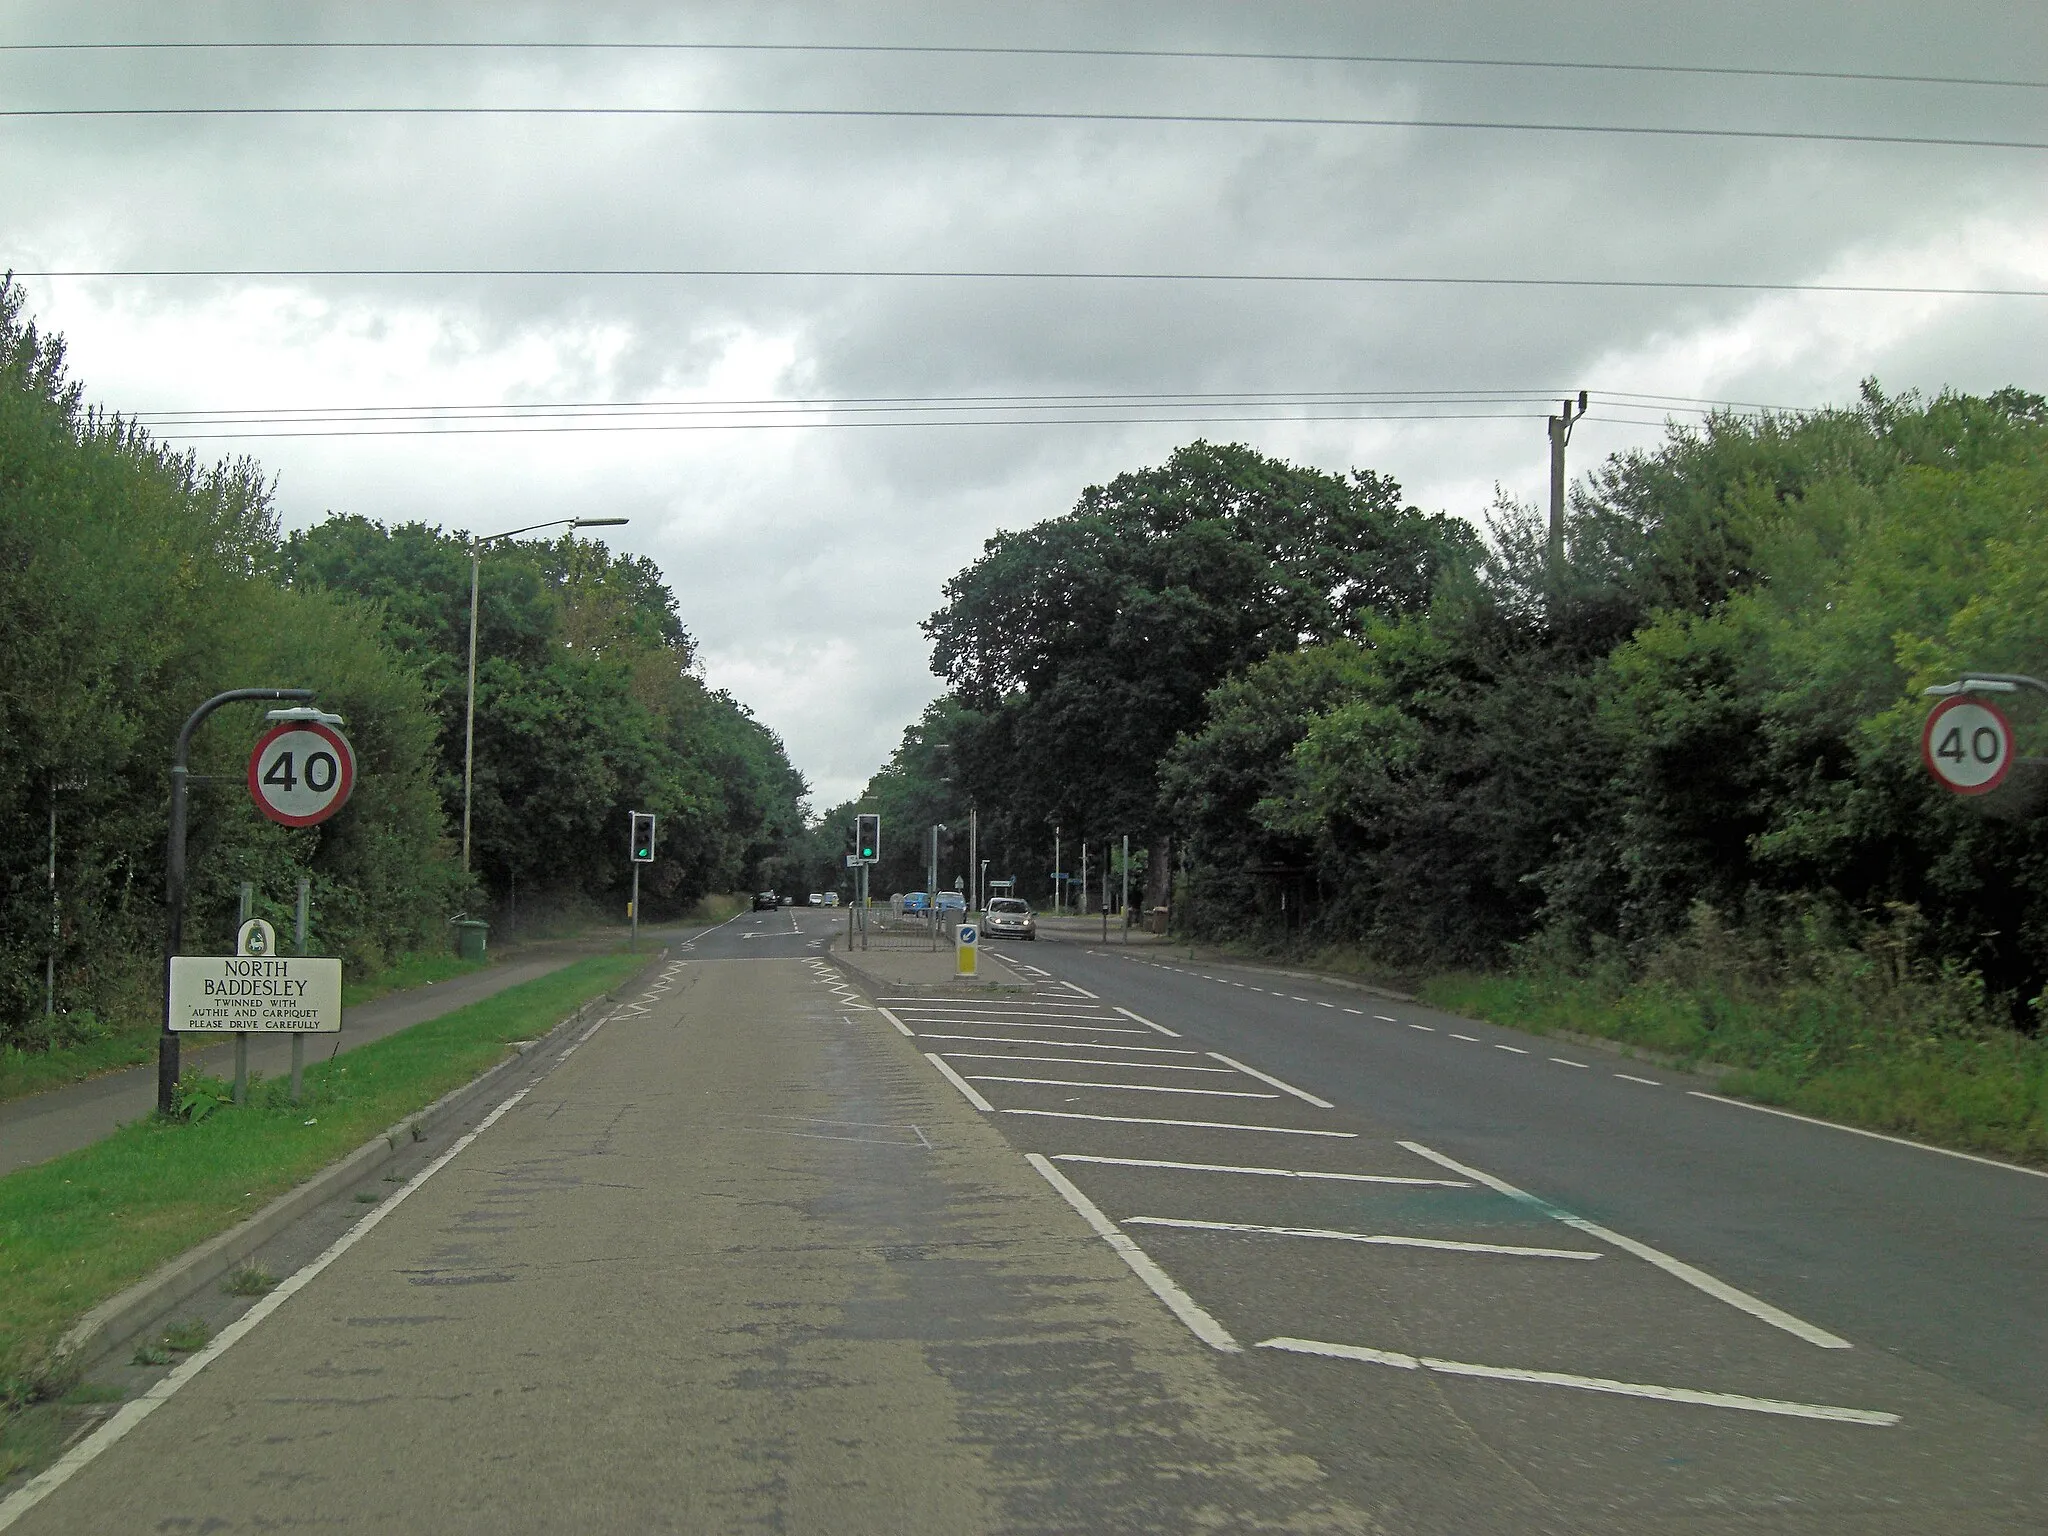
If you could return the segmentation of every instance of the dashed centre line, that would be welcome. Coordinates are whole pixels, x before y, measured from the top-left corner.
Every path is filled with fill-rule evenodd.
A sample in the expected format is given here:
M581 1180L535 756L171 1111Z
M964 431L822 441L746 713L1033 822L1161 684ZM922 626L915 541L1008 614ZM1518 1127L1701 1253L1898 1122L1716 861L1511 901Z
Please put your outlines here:
M1650 1086L1664 1086L1661 1082L1626 1073L1617 1072L1612 1074L1616 1078Z

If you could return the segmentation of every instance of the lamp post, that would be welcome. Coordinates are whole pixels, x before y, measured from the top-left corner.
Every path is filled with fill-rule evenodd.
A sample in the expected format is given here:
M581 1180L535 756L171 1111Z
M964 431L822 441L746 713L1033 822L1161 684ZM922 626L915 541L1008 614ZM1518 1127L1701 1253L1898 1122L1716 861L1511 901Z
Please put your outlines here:
M594 518L573 517L552 520L470 540L471 574L465 726L465 748L463 786L462 869L465 876L469 873L471 861L471 815L480 556L484 546L540 529L566 525L571 531L579 527L624 525L631 520L623 517Z

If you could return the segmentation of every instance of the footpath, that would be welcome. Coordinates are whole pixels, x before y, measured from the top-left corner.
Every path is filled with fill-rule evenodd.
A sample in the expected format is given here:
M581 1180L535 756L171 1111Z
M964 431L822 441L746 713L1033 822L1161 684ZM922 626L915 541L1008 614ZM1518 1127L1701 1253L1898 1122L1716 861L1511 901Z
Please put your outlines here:
M153 1062L0 1104L0 1176L83 1147L152 1112L156 1102L156 1068ZM592 951L588 943L566 941L523 948L511 959L482 971L396 993L347 1009L340 1035L314 1037L306 1049L309 1062L350 1050L551 973ZM290 1040L275 1037L250 1040L249 1071L274 1078L290 1073ZM225 1075L232 1071L232 1042L223 1041L182 1051L184 1070Z

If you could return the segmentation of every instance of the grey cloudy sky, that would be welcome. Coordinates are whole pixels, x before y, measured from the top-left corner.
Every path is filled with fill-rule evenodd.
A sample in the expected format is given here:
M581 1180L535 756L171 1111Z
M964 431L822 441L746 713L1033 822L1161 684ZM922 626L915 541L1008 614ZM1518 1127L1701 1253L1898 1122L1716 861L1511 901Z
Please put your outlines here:
M937 687L917 625L996 530L1068 510L1084 485L1155 461L1197 435L1337 470L1376 468L1426 507L1477 517L1498 486L1532 500L1542 489L1544 396L1588 388L1573 467L1656 440L1663 414L1615 397L1844 403L1874 375L1889 390L2041 388L2048 298L1291 283L620 276L26 278L32 309L65 335L92 398L130 412L695 403L696 415L162 425L207 455L250 451L277 475L289 526L336 510L486 532L579 512L631 517L616 541L666 570L710 681L730 689L786 740L823 808L865 781ZM2048 288L2048 153L1870 143L1370 127L765 116L379 115L0 118L0 263L23 272L424 267L1224 272ZM0 104L12 109L224 106L880 108L1336 116L2048 141L2048 89L1507 67L832 52L525 49L0 52ZM2012 4L0 4L0 44L194 39L972 45L1451 56L2048 80L2048 27ZM843 406L792 430L734 402L1215 393L1238 404L1134 411L1052 400L903 415ZM1246 405L1251 393L1348 392L1349 404ZM1398 410L1359 392L1440 398Z

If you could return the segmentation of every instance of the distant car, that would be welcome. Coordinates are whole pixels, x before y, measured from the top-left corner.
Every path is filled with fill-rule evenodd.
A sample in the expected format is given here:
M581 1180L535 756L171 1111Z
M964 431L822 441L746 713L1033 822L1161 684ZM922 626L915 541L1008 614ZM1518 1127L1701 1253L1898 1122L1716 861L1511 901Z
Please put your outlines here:
M794 906L795 899L793 895L783 895L780 899L780 906Z
M1028 904L1021 899L999 897L988 900L983 916L982 930L989 937L1021 938L1035 941L1035 918Z
M757 892L753 899L752 909L756 911L776 909L780 903L776 893L772 891Z
M826 904L823 894L818 892L808 893L807 905L814 907L820 907Z
M936 907L939 912L951 911L964 912L967 907L963 893L951 891L941 891L937 893Z
M905 915L920 914L928 910L930 905L928 895L923 892L912 892L901 896L899 910Z
M838 892L824 892L823 899L823 905L829 908L840 906L840 898Z

